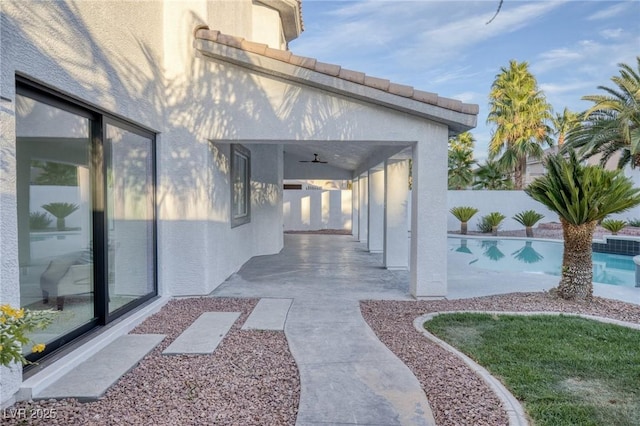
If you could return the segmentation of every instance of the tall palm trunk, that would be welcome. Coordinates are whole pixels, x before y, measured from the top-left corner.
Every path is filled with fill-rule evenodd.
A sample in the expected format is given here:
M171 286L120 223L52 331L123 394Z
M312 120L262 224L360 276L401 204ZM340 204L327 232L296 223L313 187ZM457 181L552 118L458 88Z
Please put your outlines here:
M560 219L562 224L564 237L564 249L562 270L562 274L558 289L559 294L563 299L591 300L593 292L592 247L592 240L597 221L593 221L578 225L574 225L561 218Z
M515 168L514 175L514 182L516 190L520 190L524 188L524 184L526 173L526 157L523 157L518 160L518 163Z

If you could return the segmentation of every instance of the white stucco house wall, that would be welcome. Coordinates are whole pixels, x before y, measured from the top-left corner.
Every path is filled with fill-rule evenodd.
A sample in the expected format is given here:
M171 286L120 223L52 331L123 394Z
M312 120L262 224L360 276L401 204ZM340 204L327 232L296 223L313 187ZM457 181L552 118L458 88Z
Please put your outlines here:
M40 304L40 288L49 268L60 260L55 247L48 257L37 258L34 246L40 242L28 218L38 206L35 175L52 163L74 170L72 201L81 206L67 229L49 229L53 242L80 237L83 256L72 261L91 265L92 292L82 295L96 305L96 318L86 320L85 331L101 326L165 297L208 294L253 256L277 253L283 248L283 179L344 179L353 181L351 224L355 238L368 243L371 252L383 252L386 266L410 268L411 292L416 298L446 296L447 138L474 127L479 107L290 53L286 43L302 34L303 24L299 0L85 1L40 2L3 0L0 9L0 303L27 307L27 294ZM21 367L0 368L0 401L11 401L22 382ZM413 159L410 250L406 246L407 191L388 191L396 185L407 185L409 158ZM300 159L310 159L317 152L329 163L317 168L301 167ZM125 277L134 268L148 287L132 288ZM122 306L110 306L120 298Z

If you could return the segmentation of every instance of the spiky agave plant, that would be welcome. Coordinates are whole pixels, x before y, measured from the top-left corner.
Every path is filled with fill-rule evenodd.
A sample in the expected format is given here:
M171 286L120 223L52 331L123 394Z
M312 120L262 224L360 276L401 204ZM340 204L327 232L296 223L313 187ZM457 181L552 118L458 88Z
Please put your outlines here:
M526 237L531 238L533 237L533 226L545 216L539 213L534 210L527 210L519 213L512 218L524 226L525 226L526 233Z
M621 212L640 204L640 188L634 188L632 182L618 170L612 171L606 170L599 166L586 166L581 164L574 152L570 152L567 159L560 154L547 157L546 163L547 173L533 181L524 191L530 196L558 214L563 228L564 249L561 279L557 290L560 297L567 299L590 300L593 295L592 244L593 233L598 221L603 219L609 214Z
M468 206L458 206L450 209L450 211L461 223L461 227L460 234L465 235L467 234L467 224L470 219L478 212L478 209Z

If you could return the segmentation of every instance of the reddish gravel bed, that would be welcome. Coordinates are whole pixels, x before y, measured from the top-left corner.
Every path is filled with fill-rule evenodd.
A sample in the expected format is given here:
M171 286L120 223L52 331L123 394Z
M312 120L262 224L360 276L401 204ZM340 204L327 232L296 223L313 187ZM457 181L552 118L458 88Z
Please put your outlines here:
M508 425L507 415L501 407L499 401L481 379L458 358L426 339L414 328L413 321L421 315L431 312L464 310L505 311L550 311L580 313L606 317L640 324L640 306L607 299L596 298L588 304L560 300L546 293L515 293L504 295L483 297L471 299L409 302L405 301L361 301L361 310L365 319L382 341L414 372L426 393L438 425Z
M258 300L252 299L197 298L174 300L135 329L133 333L155 333L168 334L166 339L117 383L98 402L80 403L71 399L56 401L22 402L9 409L56 409L56 418L30 422L42 425L138 425L143 424L166 425L294 425L296 418L300 388L297 368L283 332L243 331L239 329ZM456 310L527 311L553 311L583 313L640 323L640 306L599 298L588 304L563 301L544 293L521 293L470 299L414 302L390 301L361 301L362 314L380 339L413 371L425 390L439 426L452 425L507 425L506 414L489 388L460 360L427 340L413 326L414 319L428 312ZM161 352L202 313L209 311L229 311L243 313L213 355L162 356ZM25 424L18 421L13 423L5 417L2 424Z
M103 398L96 402L82 403L72 399L19 403L10 408L43 409L55 409L57 418L32 422L28 424L57 425L241 425L294 425L296 419L300 388L298 371L283 332L263 331L244 331L239 329L257 302L253 299L196 298L173 300L135 329L133 333L150 333L167 334L166 338L131 371L107 391ZM243 312L213 355L189 355L165 356L160 353L202 313L209 311ZM10 420L4 419L3 424L11 424Z

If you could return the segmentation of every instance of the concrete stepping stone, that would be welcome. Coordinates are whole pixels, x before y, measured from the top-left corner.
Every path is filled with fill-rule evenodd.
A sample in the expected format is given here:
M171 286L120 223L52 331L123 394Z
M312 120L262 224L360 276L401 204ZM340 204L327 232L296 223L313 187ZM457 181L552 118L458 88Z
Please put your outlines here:
M104 394L108 388L114 384L121 377L136 366L140 360L164 339L165 335L153 334L131 334L121 336L80 364L56 381L33 396L33 399L49 399L76 398L83 402L96 400Z
M283 331L288 313L292 303L293 299L263 298L262 297L242 327L242 330L270 330Z
M206 312L201 315L168 346L163 352L164 355L191 354L212 354L214 351L240 315L240 312Z

